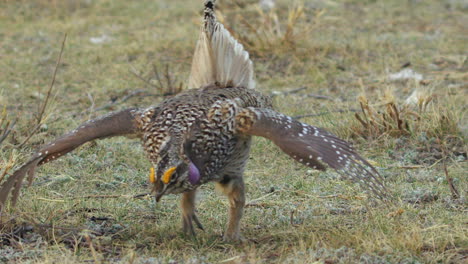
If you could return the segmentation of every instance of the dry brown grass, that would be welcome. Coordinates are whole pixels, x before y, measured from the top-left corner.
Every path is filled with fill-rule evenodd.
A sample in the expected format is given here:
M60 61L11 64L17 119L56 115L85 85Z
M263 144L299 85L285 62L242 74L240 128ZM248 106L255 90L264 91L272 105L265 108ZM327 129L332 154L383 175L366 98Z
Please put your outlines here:
M237 11L229 10L227 15L229 16L231 21L236 21L235 27L230 29L233 34L254 57L265 57L276 56L286 54L294 56L296 54L299 43L304 42L312 31L314 27L313 26L320 18L322 11L318 11L313 14L304 14L304 5L297 2L291 6L267 10L263 10L257 5L251 5L252 10L245 12L245 8ZM308 15L314 16L314 22L309 22L308 27L297 26L304 22ZM218 12L222 22L225 21L223 13ZM238 31L242 31L241 35Z

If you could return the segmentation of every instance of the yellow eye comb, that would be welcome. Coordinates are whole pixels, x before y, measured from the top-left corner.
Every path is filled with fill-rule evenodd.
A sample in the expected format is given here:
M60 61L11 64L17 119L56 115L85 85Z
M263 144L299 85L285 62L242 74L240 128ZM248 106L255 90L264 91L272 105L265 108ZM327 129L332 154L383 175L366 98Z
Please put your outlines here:
M162 180L164 184L168 184L172 176L176 169L176 167L171 167L173 168L168 169L164 174L162 178Z
M149 181L154 184L156 181L155 175L155 171L154 167L151 167L150 170Z

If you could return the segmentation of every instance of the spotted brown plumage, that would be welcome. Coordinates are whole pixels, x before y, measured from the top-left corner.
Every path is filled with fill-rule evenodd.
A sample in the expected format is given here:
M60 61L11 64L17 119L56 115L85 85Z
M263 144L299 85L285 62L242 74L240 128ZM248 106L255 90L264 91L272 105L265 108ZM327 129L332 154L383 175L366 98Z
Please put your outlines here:
M195 164L202 176L199 182L192 184L180 178L177 184L166 185L157 185L158 199L165 193L178 193L193 189L206 182L219 180L224 175L222 170L230 162L239 162L228 158L239 156L235 152L239 136L236 132L235 125L235 116L239 107L247 107L270 108L271 104L270 98L252 89L236 87L230 88L219 88L215 86L208 86L200 89L191 89L163 102L158 106L138 111L139 119L139 125L142 129L143 144L149 158L157 169L156 175L160 177L169 169L173 167L179 168L176 172L181 177L189 177L183 173L188 171L190 163ZM250 137L242 136L246 139L246 144L250 144ZM199 160L203 155L203 161ZM233 103L237 107L232 107Z
M152 107L122 110L88 122L60 138L40 148L29 161L6 179L0 187L0 210L3 210L9 194L12 193L12 203L16 202L24 178L28 174L30 182L33 179L36 167L42 165L67 153L89 141L113 136L130 135L139 136L149 159L153 165L151 179L157 202L165 195L182 193L181 206L184 231L195 235L193 221L198 228L203 228L195 213L195 199L196 191L199 186L208 182L215 182L228 197L230 206L228 223L224 238L228 240L241 240L239 223L243 213L245 199L243 174L249 155L252 136L259 136L269 139L295 160L311 168L323 170L328 166L334 169L345 178L355 181L379 198L386 200L388 196L380 174L345 141L322 129L298 121L273 109L270 98L255 90L255 82L253 78L253 66L248 54L243 48L216 19L213 12L214 1L206 1L205 6L205 18L195 52L189 83L193 89L187 90Z

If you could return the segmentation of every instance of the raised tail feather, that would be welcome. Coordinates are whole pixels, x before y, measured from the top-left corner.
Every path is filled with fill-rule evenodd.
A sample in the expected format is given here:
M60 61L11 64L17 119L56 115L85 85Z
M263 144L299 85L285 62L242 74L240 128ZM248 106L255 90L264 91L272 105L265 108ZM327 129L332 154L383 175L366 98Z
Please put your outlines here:
M236 87L255 88L254 74L252 61L249 58L249 54L245 51L243 46L235 40L222 24L217 21L214 12L214 5L215 1L205 1L204 21L194 54L189 82L189 88L199 88L210 85L214 85L221 88L232 87Z
M0 212L2 211L11 192L12 196L11 201L12 206L14 206L19 196L23 180L27 173L30 184L34 177L36 167L58 158L87 142L97 139L124 135L137 134L138 130L137 121L135 117L136 109L127 109L121 111L115 112L87 122L83 124L76 129L70 132L42 147L34 154L30 160L11 175L4 181L0 187Z

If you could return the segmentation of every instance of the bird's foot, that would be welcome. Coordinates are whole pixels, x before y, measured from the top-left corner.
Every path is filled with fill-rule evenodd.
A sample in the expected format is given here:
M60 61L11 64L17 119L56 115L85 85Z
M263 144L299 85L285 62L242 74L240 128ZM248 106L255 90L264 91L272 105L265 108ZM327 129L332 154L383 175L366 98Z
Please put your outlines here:
M194 212L193 214L191 214L183 215L183 230L185 234L192 235L194 238L196 235L194 228L193 222L195 222L195 224L199 229L203 230L205 229Z
M240 233L241 232L226 232L223 237L223 241L225 242L232 243L237 243L241 244L247 241L246 240Z

